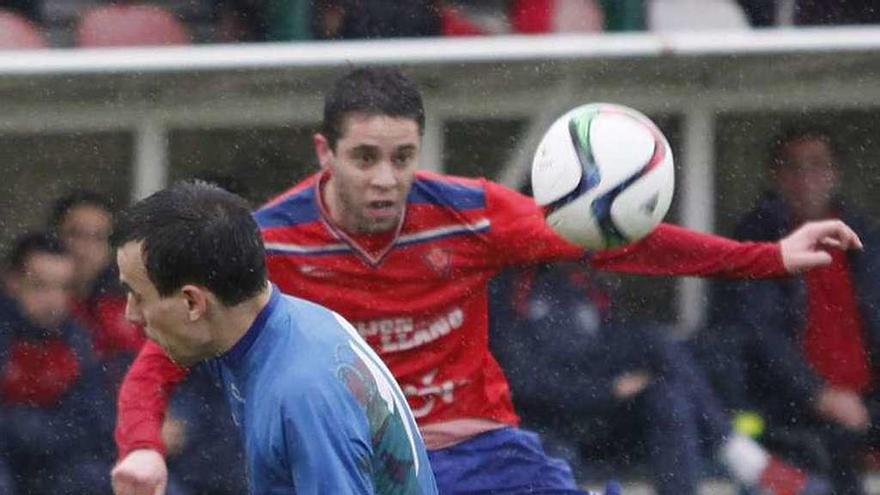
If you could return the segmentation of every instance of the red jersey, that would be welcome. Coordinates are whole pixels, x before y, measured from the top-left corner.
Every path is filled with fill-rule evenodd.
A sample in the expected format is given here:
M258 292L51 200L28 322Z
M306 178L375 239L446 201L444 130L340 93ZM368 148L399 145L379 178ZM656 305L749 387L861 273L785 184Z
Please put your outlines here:
M311 176L255 213L265 241L270 279L284 292L322 304L348 318L387 364L400 384L420 425L464 419L482 419L513 425L518 424L506 380L488 347L487 283L504 267L585 258L597 268L645 274L709 275L739 277L766 277L786 274L776 243L741 243L664 224L639 243L591 255L562 239L546 225L542 212L532 199L484 179L465 179L421 171L417 172L401 223L392 234L352 236L334 225L319 198L323 175ZM136 446L158 446L143 418L155 418L157 402L124 385L120 397L120 414L117 438L122 455ZM175 373L166 364L147 366L147 361L156 361L157 346L149 346L133 366L126 381L145 383L145 377L154 376L153 383L167 384Z

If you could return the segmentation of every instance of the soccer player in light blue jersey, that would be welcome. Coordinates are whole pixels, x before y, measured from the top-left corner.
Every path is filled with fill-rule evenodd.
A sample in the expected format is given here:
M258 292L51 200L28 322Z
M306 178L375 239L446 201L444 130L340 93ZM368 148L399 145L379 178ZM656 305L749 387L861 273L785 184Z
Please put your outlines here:
M144 326L147 336L159 344L176 363L189 367L202 363L222 381L235 421L244 437L249 486L252 494L437 494L423 442L404 396L388 370L347 321L326 308L281 293L266 280L265 255L259 230L243 200L206 183L187 181L163 190L133 205L119 215L113 237L122 282L128 294L126 318ZM123 478L113 479L116 494L161 493L164 487L146 489ZM143 455L159 455L145 449Z

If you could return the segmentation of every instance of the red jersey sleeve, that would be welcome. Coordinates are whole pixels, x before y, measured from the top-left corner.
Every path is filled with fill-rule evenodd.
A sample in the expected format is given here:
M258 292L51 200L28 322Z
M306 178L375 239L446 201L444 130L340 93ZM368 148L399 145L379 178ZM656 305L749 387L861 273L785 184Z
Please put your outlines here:
M760 242L740 242L717 236L698 232L668 224L660 224L653 232L638 242L625 246L596 253L591 261L596 268L604 270L649 275L677 275L708 276L728 278L762 278L787 276L778 243Z
M161 439L161 428L170 395L174 388L187 375L188 370L175 364L156 343L148 341L144 345L126 375L120 388L117 407L117 425L114 434L120 460L132 451L141 448L154 449L165 455L165 447Z
M490 239L495 261L503 266L525 264L531 264L559 260L576 260L585 256L584 249L568 242L553 231L545 221L542 209L529 197L490 181L485 181L486 213L490 221Z
M653 232L638 242L622 247L593 253L590 259L593 266L603 270L646 275L675 275L735 278L762 278L787 276L778 243L741 242L668 224L660 224ZM493 182L485 181L486 208L491 224L490 234L496 261L503 265L530 264L562 260L575 260L585 256L586 251L564 240L546 224L542 210L532 199Z

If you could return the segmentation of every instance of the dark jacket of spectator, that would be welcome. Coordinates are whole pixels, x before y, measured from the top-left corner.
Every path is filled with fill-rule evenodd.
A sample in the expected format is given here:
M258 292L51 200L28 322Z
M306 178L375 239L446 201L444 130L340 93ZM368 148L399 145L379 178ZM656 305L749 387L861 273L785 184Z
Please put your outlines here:
M574 418L611 410L617 401L612 394L612 383L619 370L621 357L608 352L608 341L599 333L607 317L607 295L593 286L583 271L537 268L531 271L507 271L491 285L491 345L510 382L516 404L523 414L538 423L553 422L562 418ZM568 277L578 277L575 282Z
M787 279L717 283L715 295L713 320L718 325L734 327L717 333L721 335L737 332L736 326L747 325L756 331L747 334L757 336L753 346L758 346L763 357L760 363L750 363L749 366L767 366L762 376L773 376L774 383L766 384L769 388L768 393L778 396L781 389L787 391L786 399L795 401L804 408L815 398L822 384L821 379L809 365L801 349L802 335L806 322L806 287L802 278L795 277ZM865 247L863 251L848 251L848 263L864 329L864 340L873 369L873 377L880 377L880 269L880 229L871 221L840 205L841 219L848 224L860 235ZM737 228L734 237L738 239L762 241L777 239L789 232L795 227L781 198L774 193L767 193L756 208L746 216ZM745 403L734 407L746 407Z
M101 370L92 354L87 332L70 319L57 330L38 328L24 317L13 300L0 295L0 429L5 441L6 453L16 477L36 478L52 472L59 466L77 466L76 459L112 461L113 398L106 386Z

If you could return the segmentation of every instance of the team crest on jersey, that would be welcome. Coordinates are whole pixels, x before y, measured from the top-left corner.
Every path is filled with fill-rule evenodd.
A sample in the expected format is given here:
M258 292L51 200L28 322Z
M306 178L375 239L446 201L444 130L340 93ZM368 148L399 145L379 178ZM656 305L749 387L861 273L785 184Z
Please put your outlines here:
M448 276L452 265L452 255L450 251L446 249L435 246L434 245L423 257L426 263L431 269L439 275L444 277Z

